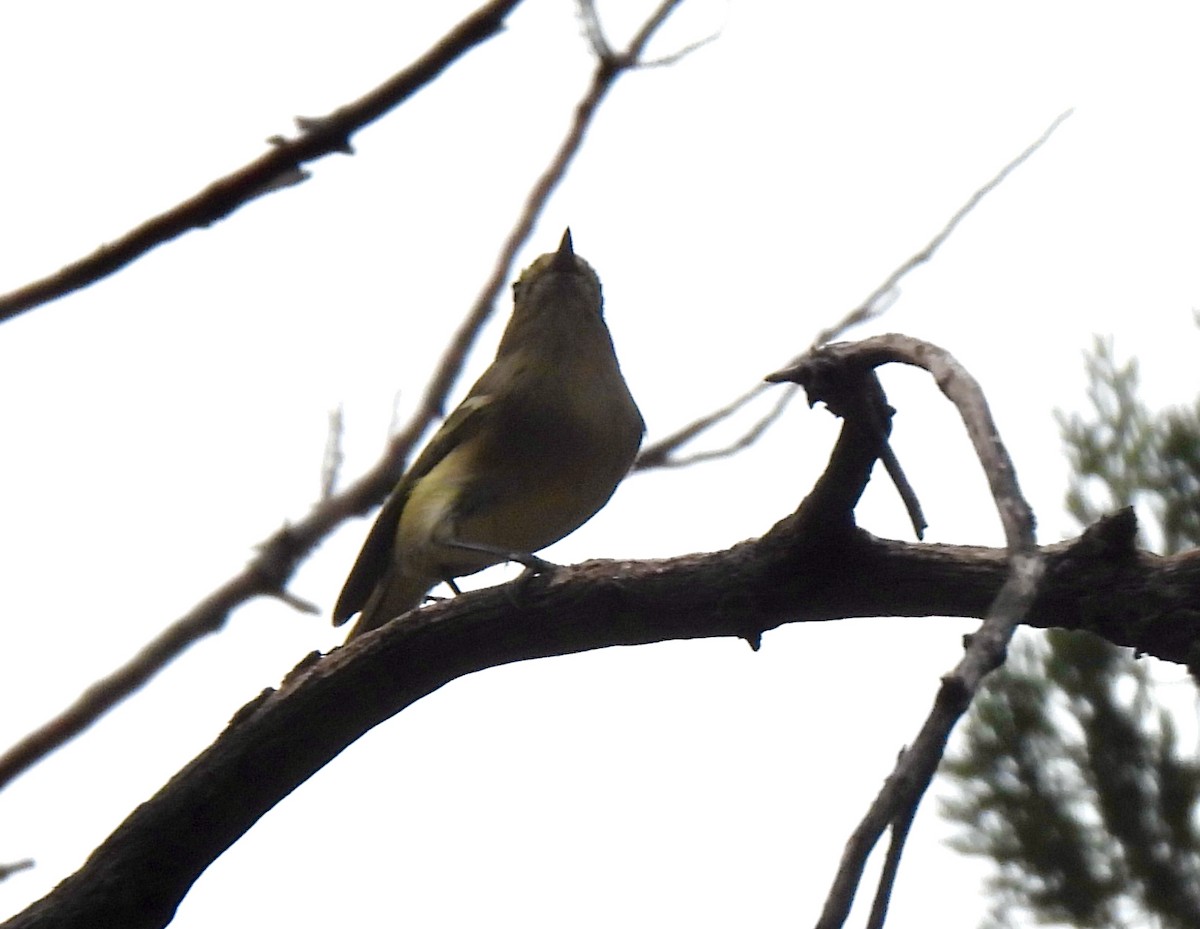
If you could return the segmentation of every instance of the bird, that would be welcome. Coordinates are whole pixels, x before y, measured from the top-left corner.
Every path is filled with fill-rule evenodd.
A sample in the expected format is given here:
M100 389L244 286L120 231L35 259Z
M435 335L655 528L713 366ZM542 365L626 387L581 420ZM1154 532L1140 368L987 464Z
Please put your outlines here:
M402 477L385 502L343 586L332 614L335 627L359 613L347 642L422 604L431 589L444 581L457 593L455 579L505 561L515 561L534 573L550 566L533 554L574 531L601 509L633 466L645 431L645 423L624 379L603 314L603 298L599 276L575 250L569 227L556 251L539 256L513 284L514 306L494 359Z

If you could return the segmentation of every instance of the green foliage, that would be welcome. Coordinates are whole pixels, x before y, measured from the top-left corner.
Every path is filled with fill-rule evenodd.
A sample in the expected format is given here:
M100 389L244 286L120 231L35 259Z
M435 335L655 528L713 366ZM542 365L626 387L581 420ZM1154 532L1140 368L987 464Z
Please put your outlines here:
M1020 913L1040 922L1104 929L1150 925L1183 929L1200 926L1200 835L1194 818L1200 793L1200 763L1182 753L1171 716L1156 705L1148 663L1090 634L1055 630L1043 635L1025 631L1014 643L1006 666L990 678L965 721L958 748L941 766L959 792L943 803L943 813L961 828L951 845L962 852L992 858L990 927L1010 926ZM1150 515L1167 553L1200 543L1200 405L1153 414L1140 400L1137 362L1117 363L1110 343L1098 339L1087 361L1091 413L1058 417L1075 474L1067 498L1068 509L1083 526L1119 506L1134 505Z
M1139 375L1136 359L1118 365L1110 341L1097 339L1086 361L1089 400L1094 408L1086 418L1083 414L1057 415L1075 477L1067 493L1067 509L1083 526L1120 507L1130 505L1149 511L1162 534L1161 549L1168 554L1200 545L1200 403L1200 397L1189 407L1176 407L1155 415L1138 399Z

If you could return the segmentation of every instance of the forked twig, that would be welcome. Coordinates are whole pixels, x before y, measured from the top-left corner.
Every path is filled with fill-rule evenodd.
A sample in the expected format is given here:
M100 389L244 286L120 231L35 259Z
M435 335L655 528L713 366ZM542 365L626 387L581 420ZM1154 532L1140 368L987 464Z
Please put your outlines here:
M816 929L839 929L843 926L863 874L868 855L887 826L911 819L938 766L951 730L968 707L983 678L1003 663L1008 642L1017 625L1027 616L1043 572L1043 561L1036 544L1033 513L1020 490L1010 457L1002 443L981 389L972 376L946 351L924 342L900 335L885 335L855 343L838 343L815 350L813 357L853 368L865 369L896 362L919 366L928 371L959 412L988 482L1005 531L1010 573L957 666L944 677L930 714L909 749L903 753L885 784L849 840ZM796 365L790 373L800 381L811 358ZM897 830L895 855L898 859L906 830ZM886 903L877 901L877 910Z
M901 280L920 265L929 261L962 221L979 203L984 197L995 189L1018 167L1024 163L1047 142L1062 123L1073 114L1073 109L1068 109L1055 118L1041 135L972 195L925 247L892 272L860 305L852 310L835 325L819 333L813 344L815 348L842 336L852 327L877 317L893 304L897 286Z
M702 452L683 458L671 458L674 452L700 434L728 418L766 391L770 385L761 383L727 405L700 418L641 450L633 470L640 471L661 468L681 467L707 460L728 456L749 446L781 415L795 395L795 388L790 386L785 389L772 409L738 439L723 448Z
M899 284L910 272L931 259L964 219L985 196L1001 184L1013 170L1025 162L1046 143L1059 126L1074 110L1067 110L1056 118L1040 137L1007 164L983 186L977 189L924 248L898 267L857 306L846 314L841 321L819 333L813 344L814 348L842 335L852 326L880 316L895 302ZM701 417L651 446L644 448L636 466L638 470L679 465L669 457L674 450L718 423L733 416L768 387L760 384L716 411ZM745 447L744 443L736 443L728 450L688 457L687 463L719 457ZM896 483L912 514L915 497L905 496L903 480ZM787 363L793 365L800 361L800 356ZM756 439L763 430L754 430ZM914 524L922 521L914 518Z

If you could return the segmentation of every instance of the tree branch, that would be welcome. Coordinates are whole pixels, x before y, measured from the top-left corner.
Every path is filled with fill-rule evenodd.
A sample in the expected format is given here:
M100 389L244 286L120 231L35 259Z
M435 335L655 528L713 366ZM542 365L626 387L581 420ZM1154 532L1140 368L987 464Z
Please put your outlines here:
M885 923L891 896L906 840L916 813L916 806L907 810L905 814L897 817L890 825L892 836L871 910L866 929L882 929Z
M351 138L357 131L393 109L441 74L448 66L502 29L506 17L521 0L492 0L458 24L416 62L358 99L321 118L297 118L299 133L295 139L271 138L271 148L253 162L213 183L199 193L47 277L0 296L0 322L89 285L121 269L153 249L193 229L208 227L260 196L304 181L307 177L301 166L334 153L352 154Z
M893 304L900 281L919 266L929 261L965 218L981 202L984 197L995 189L1017 168L1023 164L1046 143L1063 122L1073 114L1073 109L1068 109L1055 118L1043 133L982 186L976 190L927 245L901 265L860 304L833 326L819 333L813 344L815 348L843 335L852 327L879 316Z
M957 407L988 480L1005 531L1010 568L1008 576L989 607L980 630L971 637L964 656L952 672L944 677L930 714L910 749L903 753L881 791L848 842L817 928L838 929L845 923L870 852L889 825L896 825L895 845L889 857L897 860L907 829L943 755L950 732L969 705L985 676L1003 663L1012 634L1029 613L1044 572L1043 558L1036 546L1033 515L1018 486L1012 462L1002 443L979 384L944 350L905 336L887 335L857 343L841 343L820 348L788 370L771 376L771 380L792 380L805 385L811 401L824 400L850 424L851 413L857 413L853 394L845 388L856 372L873 372L877 365L899 361L926 369ZM874 910L882 921L894 866L886 870ZM878 440L881 447L887 447L885 435Z
M519 219L506 240L490 277L443 355L420 406L372 469L340 493L322 498L299 523L278 530L259 546L259 553L250 564L140 650L130 661L87 689L71 706L0 755L0 790L42 758L84 730L115 705L130 695L196 641L222 629L234 609L256 596L276 596L294 606L308 607L286 591L286 584L298 566L330 532L347 519L377 506L389 493L403 471L409 454L442 411L447 397L463 367L467 353L492 311L516 256L575 155L598 108L615 80L625 71L635 66L654 30L681 0L671 0L661 5L616 60L600 59L565 137L529 193ZM421 61L439 58L432 50Z
M576 107L574 118L564 138L547 166L532 187L519 216L503 245L492 272L455 335L425 393L422 409L416 416L428 416L430 420L443 414L444 401L460 372L465 357L494 308L497 299L511 275L516 255L527 240L546 203L561 181L579 149L597 110L618 78L626 71L636 67L649 39L681 0L666 0L652 15L622 53L613 54L605 41L598 40L598 22L587 31L599 58L588 88Z
M1166 660L1196 664L1200 649L1200 553L1162 558L1134 550L1136 526L1131 510L1101 521L1076 541L1035 550L1031 522L986 411L968 376L932 346L895 336L871 340L859 349L835 345L822 350L869 377L862 397L832 398L846 419L825 473L798 509L763 536L723 552L647 562L594 561L418 609L325 656L313 652L275 690L269 689L237 713L218 740L127 819L77 873L4 927L121 925L130 929L164 926L196 877L269 809L366 731L457 677L506 663L606 647L715 636L737 636L758 644L764 631L789 623L866 616L987 616L959 666L945 678L931 716L852 839L827 909L848 907L866 855L882 828L910 817L934 769L947 733L985 673L998 663L1015 622L1085 629ZM1009 550L904 543L876 538L854 526L853 513L886 435L846 414L856 403L872 409L886 400L874 390L871 365L898 358L928 366L958 403L1000 501L1010 535ZM192 828L202 810L205 830Z
M727 405L700 418L652 444L643 447L633 467L635 471L650 470L656 468L678 468L718 458L727 457L750 446L781 416L796 393L793 387L782 391L775 405L736 440L724 448L701 451L688 456L673 457L680 447L718 423L730 417L767 390L769 385L761 383Z
M269 809L366 731L458 676L516 661L615 646L717 636L752 638L785 623L867 616L983 615L1007 581L1008 554L996 549L904 543L875 538L860 530L826 526L797 512L760 538L723 552L639 563L594 561L532 579L516 593L508 586L484 589L421 609L329 654L307 658L277 691L268 690L238 713L215 743L130 816L80 870L43 899L4 925L5 929L163 926L196 877ZM1194 553L1166 558L1127 549L1119 556L1087 538L1047 548L1048 574L1027 621L1035 625L1093 629L1114 641L1174 661L1186 661L1200 635L1200 557ZM206 829L193 828L202 810Z
M1057 129L1074 111L1068 110L1058 116L1038 138L970 196L926 246L899 266L856 307L850 311L836 324L820 332L814 341L812 348L817 348L842 335L854 326L882 315L894 302L900 282L916 268L932 259L938 250L987 194L991 192L1047 142ZM738 451L755 441L771 423L772 416L747 431L746 438L727 449L699 453L684 459L675 459L671 457L678 448L719 423L730 418L768 389L760 383L725 406L681 428L671 435L643 449L635 468L641 470L662 467L675 467L724 456ZM905 496L904 481L897 481L898 489ZM788 366L795 366L800 360L798 356ZM912 510L911 500L905 499Z
M5 864L0 864L0 882L4 881L11 875L34 867L34 861L31 859L21 859L21 860Z

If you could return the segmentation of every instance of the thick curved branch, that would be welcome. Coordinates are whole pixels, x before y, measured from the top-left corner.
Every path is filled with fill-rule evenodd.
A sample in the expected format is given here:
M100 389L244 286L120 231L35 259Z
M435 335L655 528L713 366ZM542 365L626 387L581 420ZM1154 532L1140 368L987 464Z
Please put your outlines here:
M377 506L386 497L404 469L409 454L441 412L479 330L489 317L516 255L574 157L599 106L619 74L634 67L654 31L681 0L669 0L661 5L619 56L601 58L566 135L532 189L516 225L505 242L492 273L440 361L419 408L372 469L340 493L324 496L302 521L279 530L259 546L259 554L240 572L166 629L123 666L87 689L71 706L0 755L0 788L89 726L118 702L122 701L196 641L223 628L233 610L255 596L277 596L292 605L304 606L286 591L287 582L300 563L343 521ZM482 17L483 10L513 7L511 3L487 6L466 23ZM432 50L421 61L439 58Z
M279 801L367 730L459 676L505 663L612 646L718 636L752 638L781 624L862 616L984 615L1010 574L1008 553L994 549L893 542L854 529L822 527L796 513L763 537L722 552L655 562L590 562L533 579L516 596L506 587L477 591L421 609L323 657L313 654L275 691L269 691L240 711L217 741L149 801L138 808L77 872L46 897L4 925L6 929L119 925L130 929L165 925L182 896L204 868ZM1040 626L1090 628L1116 642L1174 661L1187 661L1200 634L1200 554L1160 557L1133 550L1127 512L1073 543L1047 548L1048 572L1027 621ZM206 829L192 828L201 810Z
M251 201L280 188L301 182L308 177L300 166L333 153L352 153L350 139L357 131L387 113L437 77L445 68L502 29L506 17L521 0L492 0L458 24L416 62L358 99L323 117L298 119L299 135L294 139L273 138L270 150L246 166L218 180L193 197L148 221L57 272L0 297L0 322L89 285L109 275L157 247L193 229L208 227Z
M1034 517L1018 486L1014 468L977 381L945 350L906 336L888 335L858 342L830 345L811 353L791 369L772 376L771 380L793 380L805 386L811 401L823 400L847 420L847 430L855 420L868 422L867 431L878 434L877 447L886 449L886 435L876 425L881 392L873 369L891 361L925 368L957 407L990 486L1005 531L1010 568L1007 578L989 607L980 630L971 637L964 657L942 682L933 707L912 746L902 754L888 780L848 842L817 929L837 929L845 923L870 852L889 825L896 825L894 846L889 857L897 860L907 829L943 755L949 734L972 700L985 676L1003 663L1011 635L1031 609L1044 572L1043 558L1036 548ZM882 923L897 868L886 868L872 917ZM868 384L868 390L854 390L861 383ZM858 400L859 393L867 393L866 403Z
M958 668L945 679L930 718L851 841L823 919L833 926L860 880L860 862L885 826L910 817L932 774L950 726L964 710L981 677L998 664L1015 622L1083 628L1163 658L1196 664L1200 634L1200 554L1161 558L1134 550L1135 522L1130 510L1103 521L1072 543L1035 551L1030 521L984 405L969 378L932 347L896 336L865 342L858 359L850 347L830 347L852 374L862 359L909 360L937 370L943 389L957 397L983 460L1000 463L988 477L1013 516L1009 550L909 544L874 538L854 525L853 512L886 436L856 419L860 405L875 416L884 400L868 364L865 399L832 397L847 419L826 471L799 509L762 537L723 552L641 563L599 561L554 570L513 587L490 588L420 609L324 656L313 652L276 691L269 689L241 710L214 744L127 819L79 871L4 927L120 925L129 929L164 926L197 876L268 810L366 731L457 677L502 664L605 647L714 636L737 636L758 644L764 631L786 623L864 616L987 616ZM205 830L192 828L202 810Z

